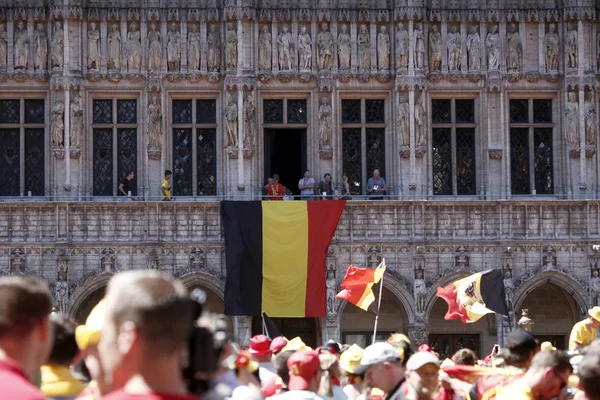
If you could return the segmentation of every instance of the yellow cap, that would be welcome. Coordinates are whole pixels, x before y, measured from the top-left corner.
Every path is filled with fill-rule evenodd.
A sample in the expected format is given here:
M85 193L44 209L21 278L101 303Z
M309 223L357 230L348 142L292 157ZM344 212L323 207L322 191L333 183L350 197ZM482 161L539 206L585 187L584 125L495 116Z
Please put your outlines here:
M588 314L595 320L600 322L600 306L596 306L588 310Z
M75 332L75 338L78 346L81 350L85 350L90 345L97 344L100 339L100 334L105 321L106 309L106 304L102 299L91 311L86 321L86 324L77 326Z
M552 351L556 350L556 347L553 346L551 342L547 341L543 342L542 342L540 346L541 351L545 351L549 350Z
M411 345L411 342L409 338L404 334L399 333L395 333L390 336L390 337L387 341L387 342L392 344L402 342L408 343L406 344Z
M353 344L352 346L341 354L339 362L340 367L345 371L349 373L354 373L356 367L359 365L363 355L364 349L357 345L358 344Z
M288 351L310 350L312 350L311 348L304 343L300 337L295 337L288 342L286 346L282 348L281 352Z

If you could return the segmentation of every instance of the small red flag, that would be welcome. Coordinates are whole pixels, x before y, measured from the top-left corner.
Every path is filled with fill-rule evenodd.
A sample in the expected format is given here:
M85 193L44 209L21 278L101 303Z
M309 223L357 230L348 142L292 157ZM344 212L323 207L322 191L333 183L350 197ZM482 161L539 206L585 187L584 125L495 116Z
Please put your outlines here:
M345 276L341 284L343 290L336 295L336 298L341 298L368 312L370 306L375 300L375 296L372 289L374 285L380 281L386 268L384 260L382 262L376 269L366 268L360 268L353 265L349 266Z

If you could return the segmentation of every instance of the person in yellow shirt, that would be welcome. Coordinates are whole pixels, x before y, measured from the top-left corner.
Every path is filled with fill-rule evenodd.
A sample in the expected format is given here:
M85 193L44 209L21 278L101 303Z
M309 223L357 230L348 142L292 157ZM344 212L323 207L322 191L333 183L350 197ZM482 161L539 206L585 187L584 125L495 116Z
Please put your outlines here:
M161 184L161 200L164 201L170 201L172 200L171 193L171 183L170 183L172 176L172 171L166 169L165 173L165 177L162 181Z
M573 371L573 368L567 355L562 351L543 351L536 354L533 359L530 367L523 377L520 378L499 391L495 400L549 400L558 397L562 390L567 386L569 378Z
M596 330L600 325L600 307L596 306L588 310L589 317L575 324L572 329L569 340L569 351L575 351L580 350L580 348L586 346L596 339Z

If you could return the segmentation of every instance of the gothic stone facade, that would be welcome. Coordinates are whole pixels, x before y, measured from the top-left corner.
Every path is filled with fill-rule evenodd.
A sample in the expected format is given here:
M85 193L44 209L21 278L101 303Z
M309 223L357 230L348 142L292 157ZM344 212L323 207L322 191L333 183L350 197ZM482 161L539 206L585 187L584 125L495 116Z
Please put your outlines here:
M146 0L29 1L0 1L0 194L5 201L0 206L0 265L4 273L34 273L46 277L53 285L60 309L81 316L114 271L132 268L164 268L212 292L215 308L222 307L224 263L218 199L259 199L266 176L285 170L284 183L293 188L305 167L317 177L331 171L338 191L345 175L352 195L330 249L328 293L334 293L348 264L375 265L384 256L391 274L386 276L381 330L406 330L419 342L429 337L445 349L467 344L487 350L518 320L488 318L470 326L442 322L444 306L435 300L435 288L465 274L489 268L503 268L512 309L529 308L539 334L560 342L589 305L598 303L600 240L597 86L600 61L598 1L406 0ZM331 300L327 317L314 324L319 337L368 342L373 318ZM372 169L379 168L390 186L390 199L377 203L361 201ZM121 177L129 170L137 172L130 191L144 203L113 203ZM162 174L172 169L175 204L158 204ZM250 336L251 320L240 317L231 322L242 339Z

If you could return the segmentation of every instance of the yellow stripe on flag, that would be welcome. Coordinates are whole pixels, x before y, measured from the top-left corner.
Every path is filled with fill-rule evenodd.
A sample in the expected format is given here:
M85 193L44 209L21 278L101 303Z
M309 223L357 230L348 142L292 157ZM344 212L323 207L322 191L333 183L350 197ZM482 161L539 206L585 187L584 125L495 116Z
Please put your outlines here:
M380 281L387 267L377 267L374 272L374 283L369 283L366 287L364 292L358 303L355 305L357 306L365 311L368 311L369 307L376 299L375 295L372 289L373 286Z
M262 284L262 311L273 317L305 317L308 252L308 217L306 201L263 201L262 206L263 239L262 246L263 265L262 270L263 277Z

